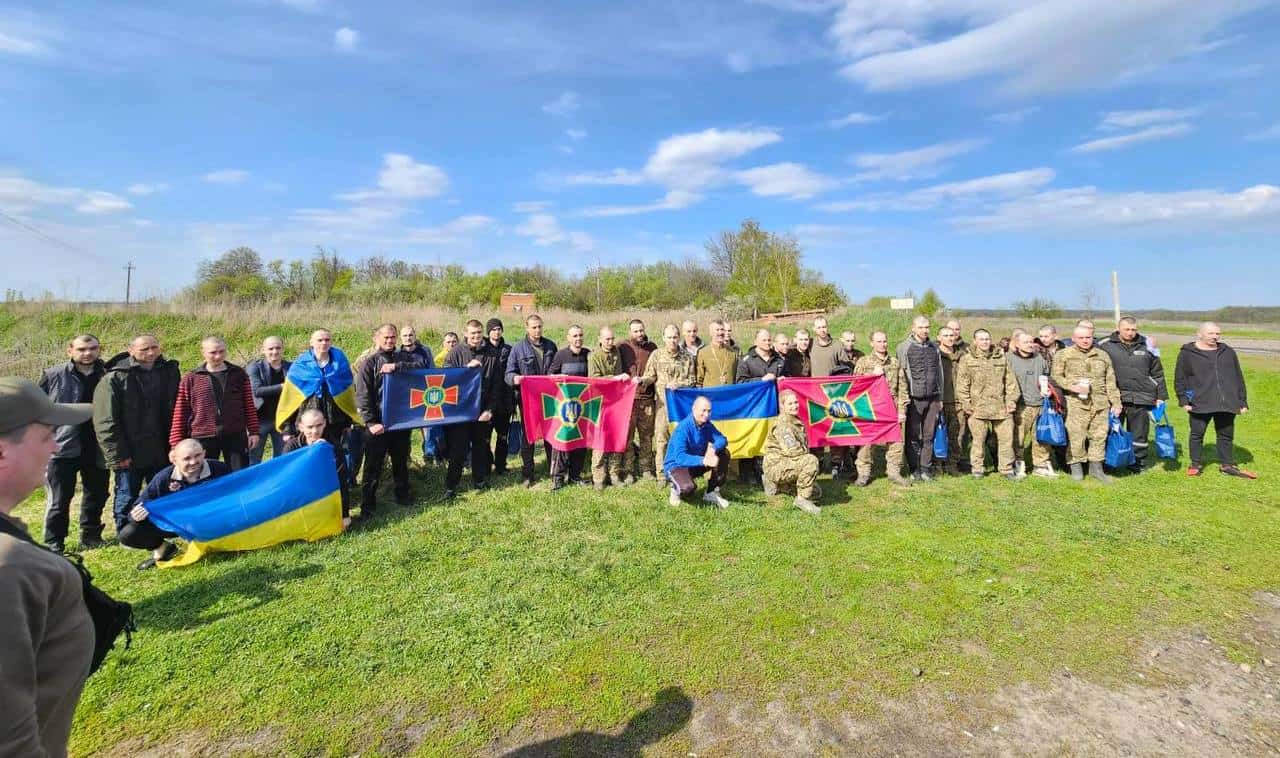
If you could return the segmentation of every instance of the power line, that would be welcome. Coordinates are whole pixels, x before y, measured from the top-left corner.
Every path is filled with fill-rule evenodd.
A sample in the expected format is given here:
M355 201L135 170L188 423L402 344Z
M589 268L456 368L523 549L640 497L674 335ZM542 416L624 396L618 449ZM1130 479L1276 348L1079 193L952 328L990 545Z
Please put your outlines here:
M101 256L93 253L70 243L65 242L50 235L33 226L22 221L0 209L0 217L17 227L35 236L43 241L56 245L68 251L80 254L101 261L106 260Z

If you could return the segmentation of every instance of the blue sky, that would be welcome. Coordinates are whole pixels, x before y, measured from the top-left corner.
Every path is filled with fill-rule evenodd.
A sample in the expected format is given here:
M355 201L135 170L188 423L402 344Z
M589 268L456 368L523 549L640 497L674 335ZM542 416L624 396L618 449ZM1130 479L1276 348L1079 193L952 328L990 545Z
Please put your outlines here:
M807 265L824 270L854 299L934 287L952 306L995 307L1038 295L1075 307L1086 287L1107 293L1111 268L1119 269L1125 306L1214 307L1227 304L1280 304L1275 244L1280 227L1280 105L1276 85L1280 6L1273 0L750 0L739 2L350 2L346 0L184 0L6 4L0 0L0 245L7 288L85 299L120 298L126 260L136 263L135 291L163 295L190 282L198 260L244 244L271 258L307 257L321 244L351 259L375 254L482 268L542 262L576 271L592 264L700 257L705 240L749 217L801 240Z

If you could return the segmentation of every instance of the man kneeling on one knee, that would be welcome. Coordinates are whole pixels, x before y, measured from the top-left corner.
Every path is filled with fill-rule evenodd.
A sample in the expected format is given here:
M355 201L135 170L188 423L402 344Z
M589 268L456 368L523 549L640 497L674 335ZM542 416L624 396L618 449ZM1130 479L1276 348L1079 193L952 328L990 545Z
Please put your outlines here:
M780 485L794 484L796 489L795 506L807 513L818 515L821 509L812 501L822 495L816 483L819 467L818 457L809 452L806 430L803 422L798 417L799 399L793 390L783 390L778 395L780 415L766 439L764 450L763 483L766 496L776 496Z
M701 396L694 401L691 415L678 423L667 445L664 470L671 483L670 504L674 506L696 493L695 479L709 472L707 488L702 500L726 509L730 503L721 496L719 488L726 478L730 459L727 440L710 421L711 403L707 397Z
M142 570L153 568L158 561L171 560L178 552L177 546L167 540L177 535L161 529L151 521L147 504L159 498L233 472L228 464L215 460L207 460L204 448L199 441L189 438L181 441L168 453L171 465L160 470L152 479L129 513L129 522L119 531L118 538L122 545L152 551L152 556L138 564L137 569Z

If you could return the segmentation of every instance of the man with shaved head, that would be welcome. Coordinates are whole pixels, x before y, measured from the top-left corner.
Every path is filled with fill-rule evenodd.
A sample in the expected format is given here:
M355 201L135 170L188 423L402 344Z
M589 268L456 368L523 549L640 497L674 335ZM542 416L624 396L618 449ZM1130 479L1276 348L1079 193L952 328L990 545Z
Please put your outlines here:
M1104 484L1112 480L1104 471L1105 446L1110 418L1121 413L1121 399L1111 358L1095 345L1093 328L1081 325L1073 330L1072 345L1059 351L1054 357L1051 368L1051 379L1067 393L1067 412L1065 422L1069 443L1068 463L1073 481L1081 481L1084 477L1083 466L1087 461L1090 475Z
M927 317L920 315L913 320L910 336L898 346L897 355L909 401L907 405L905 427L907 463L915 479L926 482L932 479L933 451L932 442L938 420L943 411L942 402L945 392L945 377L940 350L935 342L930 339L930 323Z
M261 344L261 357L250 361L245 368L252 387L254 404L257 411L260 430L258 444L249 449L249 465L260 463L268 438L272 444L272 456L283 455L285 443L282 433L276 428L276 412L286 376L292 363L284 358L284 347L282 339L277 336L267 336Z
M1178 355L1175 372L1175 393L1180 404L1190 417L1189 453L1191 460L1187 475L1198 476L1204 469L1203 442L1208 425L1212 420L1215 430L1217 457L1222 474L1256 480L1257 475L1236 465L1234 460L1233 439L1235 416L1248 412L1246 385L1238 357L1233 349L1221 341L1222 329L1214 322L1205 322L1198 330L1196 339L1183 345Z
M248 451L257 446L260 430L250 381L246 372L240 367L227 361L227 345L220 337L208 336L201 343L203 363L182 377L179 385L169 437L171 447L184 438L194 438L202 444L208 457L225 461L234 471L248 466Z
M670 483L669 505L676 506L696 493L696 480L705 474L709 474L703 501L723 509L731 504L720 494L720 488L726 478L730 459L727 439L719 432L711 421L711 400L701 395L694 402L691 414L677 425L668 444L664 464L664 471Z
M1112 359L1122 400L1122 422L1133 437L1135 464L1129 468L1132 473L1142 473L1147 465L1149 426L1152 411L1167 402L1168 394L1162 362L1149 348L1145 337L1139 333L1137 320L1129 315L1120 319L1116 330L1098 346Z
M688 354L691 358L696 360L697 355L704 345L703 339L699 336L699 329L697 323L691 320L685 320L680 327L681 340L680 345L682 350Z
M632 381L630 367L626 365L624 355L618 348L615 335L611 327L606 326L599 329L598 340L599 349L591 351L588 361L588 377L607 378L617 381ZM592 451L591 472L593 485L596 490L603 490L607 480L613 486L621 486L629 483L623 471L624 453L606 453L596 448Z
M128 510L144 484L166 465L169 447L168 440L180 377L179 362L164 358L158 339L152 334L141 334L132 339L127 350L111 358L105 365L106 373L94 391L94 428L105 464L114 474L114 491L113 508L117 531L128 523Z

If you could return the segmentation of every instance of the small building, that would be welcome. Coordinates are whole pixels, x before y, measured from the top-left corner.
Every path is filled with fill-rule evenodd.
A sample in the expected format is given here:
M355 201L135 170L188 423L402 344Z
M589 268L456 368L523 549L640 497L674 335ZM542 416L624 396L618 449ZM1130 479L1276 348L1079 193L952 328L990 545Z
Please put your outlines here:
M500 300L500 311L503 313L512 313L526 316L536 310L536 296L531 293L502 293Z

